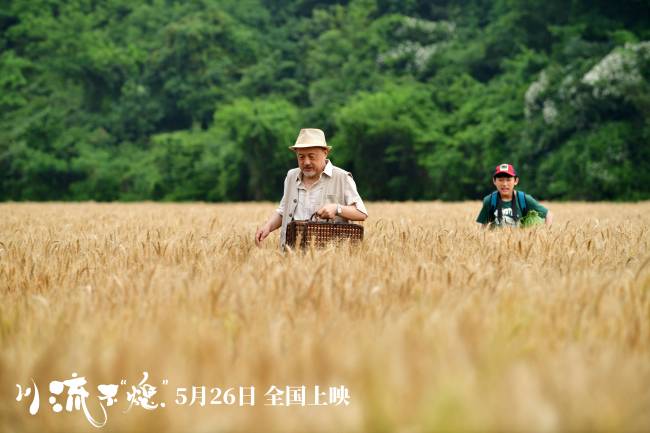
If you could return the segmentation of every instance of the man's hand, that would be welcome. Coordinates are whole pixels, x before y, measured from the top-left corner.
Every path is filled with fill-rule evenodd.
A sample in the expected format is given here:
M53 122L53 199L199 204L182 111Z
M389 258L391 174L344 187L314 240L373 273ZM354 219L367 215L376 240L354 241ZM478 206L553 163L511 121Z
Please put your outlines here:
M336 217L337 204L327 204L317 211L316 213L320 218L325 219L332 219Z
M266 224L265 225L258 229L255 235L255 241L257 246L260 246L262 241L270 234L270 230Z
M260 246L262 241L273 231L281 227L282 223L282 216L276 212L273 212L272 214L264 225L256 231L255 236L255 242L258 247Z
M341 212L338 216L347 220L354 221L363 221L367 218L366 214L358 210L353 203L353 204L345 206L341 205ZM338 204L334 203L335 204L328 204L319 209L316 213L320 218L327 219L333 219L337 216L336 212Z

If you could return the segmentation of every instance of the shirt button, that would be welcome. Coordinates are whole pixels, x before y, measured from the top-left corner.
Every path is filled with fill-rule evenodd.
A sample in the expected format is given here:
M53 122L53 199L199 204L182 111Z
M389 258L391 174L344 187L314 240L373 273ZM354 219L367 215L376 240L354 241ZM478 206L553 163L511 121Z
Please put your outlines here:
M297 201L297 199L294 199L293 202L296 203Z
M291 212L289 215L289 217L292 217L293 216Z

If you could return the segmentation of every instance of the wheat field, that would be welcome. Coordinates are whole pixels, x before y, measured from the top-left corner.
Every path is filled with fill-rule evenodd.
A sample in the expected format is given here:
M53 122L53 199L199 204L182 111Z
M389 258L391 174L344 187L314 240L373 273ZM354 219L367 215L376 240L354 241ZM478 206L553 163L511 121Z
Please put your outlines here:
M171 432L277 432L584 431L645 431L650 430L650 204L550 203L556 224L527 230L483 231L474 225L480 203L370 203L364 243L356 249L346 245L301 253L280 254L276 231L257 249L252 236L274 208L273 203L227 204L0 203L0 432L150 431ZM120 384L116 403L107 408L107 425L96 430L79 410L53 412L49 399L49 381L70 379L73 372L87 379L88 409L96 419L101 418L97 384ZM271 387L344 387L349 390L349 405L266 406L265 392ZM178 387L255 387L255 406L176 404ZM136 405L128 411L127 392L142 379L145 370L157 392L150 401L167 404L152 411ZM33 396L16 399L33 378L40 391L40 409L33 417L28 411Z

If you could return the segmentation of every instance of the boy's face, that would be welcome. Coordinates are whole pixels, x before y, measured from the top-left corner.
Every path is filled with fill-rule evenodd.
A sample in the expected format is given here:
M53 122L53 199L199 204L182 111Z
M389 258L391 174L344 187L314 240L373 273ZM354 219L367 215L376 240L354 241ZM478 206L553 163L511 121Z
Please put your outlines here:
M518 177L506 176L498 176L493 178L493 182L502 197L510 198L515 188L519 181Z

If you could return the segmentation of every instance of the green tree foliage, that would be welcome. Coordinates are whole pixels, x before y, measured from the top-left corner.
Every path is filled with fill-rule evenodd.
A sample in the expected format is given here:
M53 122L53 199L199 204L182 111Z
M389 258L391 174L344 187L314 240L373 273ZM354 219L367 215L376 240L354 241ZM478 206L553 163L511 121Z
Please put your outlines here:
M302 126L325 129L334 162L353 172L362 196L374 199L476 199L489 192L491 167L506 160L519 166L523 188L544 199L629 200L650 198L650 23L646 1L632 0L620 4L602 0L446 0L434 2L419 0L217 0L132 2L125 0L0 0L0 200L279 200L284 174L296 163L288 149Z
M337 117L337 133L333 158L340 152L344 165L352 171L368 197L372 199L388 198L393 200L406 199L416 199L421 197L428 182L425 164L429 148L427 148L430 116L435 112L427 87L416 83L409 83L401 85L390 85L376 93L359 93L357 98L339 111ZM377 159L381 160L384 164L377 164Z
M211 147L215 150L212 156L212 163L202 169L217 172L216 189L213 195L205 198L212 199L219 197L228 200L258 200L271 198L279 200L282 188L278 188L292 164L293 155L288 149L295 138L298 110L294 105L283 99L273 98L271 99L238 99L228 105L220 107L215 113L213 126L209 132L213 139Z

